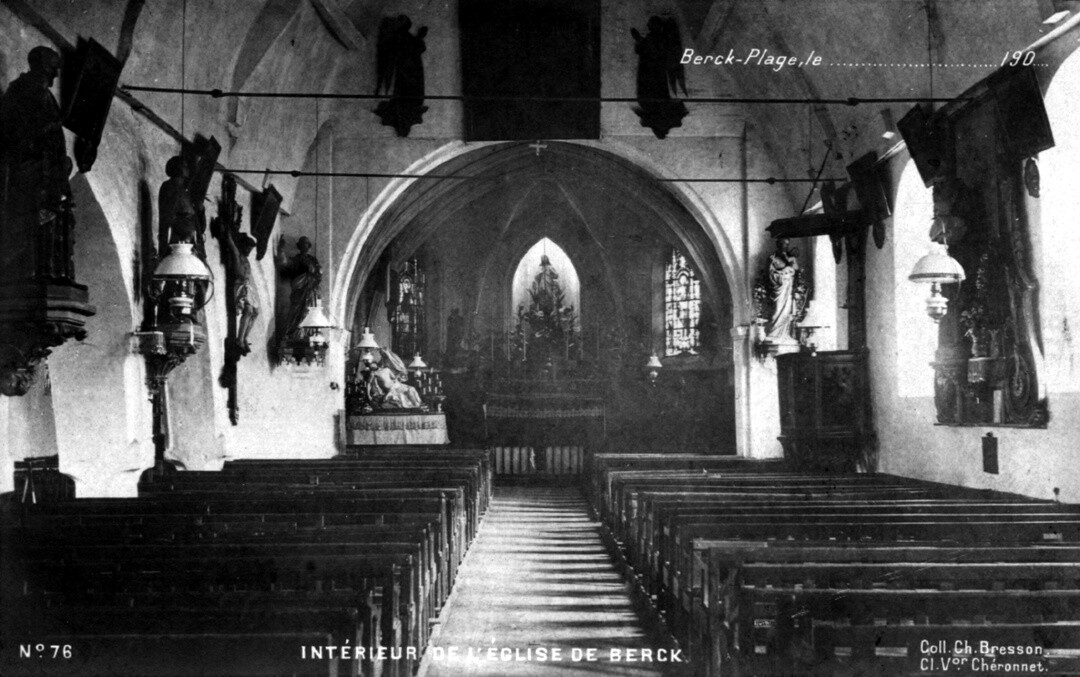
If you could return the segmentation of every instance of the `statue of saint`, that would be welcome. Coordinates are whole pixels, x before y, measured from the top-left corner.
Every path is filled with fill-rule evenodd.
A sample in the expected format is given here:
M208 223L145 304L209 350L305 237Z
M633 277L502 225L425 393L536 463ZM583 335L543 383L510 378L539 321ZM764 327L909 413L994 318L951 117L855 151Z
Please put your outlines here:
M672 128L681 126L682 120L689 112L682 102L672 97L681 89L686 96L685 75L681 60L683 50L678 26L675 19L652 16L647 23L648 32L643 37L635 28L631 28L631 34L635 42L635 50L638 56L638 67L636 80L638 105L634 110L641 120L641 125L652 129L657 138L664 139Z
M391 94L391 98L380 103L375 111L385 125L392 126L400 137L407 137L412 126L422 123L422 115L429 109L423 104L425 93L425 79L422 55L426 49L425 38L428 31L427 27L420 27L415 34L411 33L412 22L405 14L394 18L384 18L381 22L377 44L377 81L375 94L386 92Z
M204 256L204 249L200 241L199 222L198 214L189 194L188 185L189 172L185 160L180 156L175 156L166 161L166 173L169 178L160 186L158 203L159 211L158 250L160 256L166 256L169 244L186 242L196 244L195 250L199 256Z
M50 89L60 70L61 58L57 52L45 46L37 46L28 53L29 70L13 81L0 102L0 187L3 206L3 221L0 227L0 277L10 280L32 278L74 281L72 235L74 225L69 178L74 164L67 155L60 108Z
M288 259L284 253L284 238L279 239L278 254L278 265L281 275L291 281L290 304L281 343L284 348L288 342L306 339L300 327L309 307L318 303L320 296L320 287L322 278L321 265L316 256L311 253L312 243L307 237L303 236L298 239L296 244L298 253Z
M388 349L383 348L376 351L382 354L377 363L372 354L367 354L363 359L363 368L360 372L366 396L366 407L371 410L388 409L426 409L418 390L407 384L408 372L403 361L394 353Z
M561 303L563 299L563 292L559 280L559 275L552 265L548 256L544 254L541 259L541 269L536 275L530 289L530 294L534 310L545 316L550 316L557 312L561 311Z
M797 278L799 271L797 248L789 247L789 239L781 237L777 239L775 252L770 256L768 268L768 290L773 310L766 326L766 339L776 342L789 342L794 338L793 325L798 319L796 292Z

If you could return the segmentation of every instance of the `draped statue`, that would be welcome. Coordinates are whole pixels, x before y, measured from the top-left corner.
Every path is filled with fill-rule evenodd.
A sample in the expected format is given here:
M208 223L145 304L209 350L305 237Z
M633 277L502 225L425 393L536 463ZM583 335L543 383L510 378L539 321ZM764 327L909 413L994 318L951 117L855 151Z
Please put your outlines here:
M409 374L404 362L394 353L385 347L364 355L362 368L357 372L362 386L363 412L367 412L390 409L426 409L421 397L415 388L406 384Z
M795 325L805 317L808 295L808 289L798 262L798 249L789 245L789 239L783 237L776 239L776 247L765 269L759 277L754 287L754 298L758 320L764 326L765 342L773 344L791 344L796 342Z
M776 339L793 337L792 329L795 313L795 279L799 270L797 249L788 247L788 239L782 238L777 241L776 251L770 256L768 271L770 286L770 295L773 302L773 311L767 326L767 337Z

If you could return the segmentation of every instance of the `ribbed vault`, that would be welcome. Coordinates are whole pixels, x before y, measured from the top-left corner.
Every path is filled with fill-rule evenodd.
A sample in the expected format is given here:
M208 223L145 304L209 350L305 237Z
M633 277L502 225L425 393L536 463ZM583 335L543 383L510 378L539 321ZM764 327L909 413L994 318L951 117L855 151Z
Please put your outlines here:
M571 209L602 197L625 205L653 227L657 236L686 250L702 273L706 296L713 304L730 306L736 304L728 281L740 279L722 261L733 261L729 247L723 233L709 233L686 199L645 169L624 158L594 147L562 142L548 142L539 154L527 143L490 144L458 156L431 170L430 174L469 178L414 180L372 224L348 274L345 326L351 326L360 292L384 250L397 238L395 256L408 256L407 248L417 247L439 229L453 223L458 213L495 195L505 204L503 218L514 219L515 208L540 184L557 187ZM581 218L586 227L589 219Z

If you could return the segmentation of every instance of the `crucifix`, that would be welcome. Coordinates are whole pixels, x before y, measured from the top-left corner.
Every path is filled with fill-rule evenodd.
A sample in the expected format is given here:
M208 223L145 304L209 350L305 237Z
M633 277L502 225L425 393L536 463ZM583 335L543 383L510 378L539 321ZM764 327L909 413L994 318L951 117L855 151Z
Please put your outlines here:
M540 151L547 148L547 144L542 144L538 139L535 143L527 145L529 148L533 148L537 157L541 156L540 155Z
M211 222L211 232L221 243L221 254L222 264L225 269L226 285L230 292L226 297L227 318L224 363L219 381L220 385L229 390L228 401L229 417L233 425L238 425L239 411L237 388L237 365L240 359L251 352L249 335L259 310L254 293L251 267L248 257L257 244L255 239L240 231L243 209L236 201L236 180L226 173L222 180L222 195L218 203L218 217Z

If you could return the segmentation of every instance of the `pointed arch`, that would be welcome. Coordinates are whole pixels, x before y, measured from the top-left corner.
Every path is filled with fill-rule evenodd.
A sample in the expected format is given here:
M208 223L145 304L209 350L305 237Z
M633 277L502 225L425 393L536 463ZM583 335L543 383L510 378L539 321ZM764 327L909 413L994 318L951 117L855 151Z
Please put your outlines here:
M529 289L542 267L542 260L546 259L556 274L564 295L564 304L575 309L580 314L581 296L580 280L575 266L566 251L547 236L541 238L520 257L514 271L511 286L511 310L528 305L530 298Z

